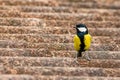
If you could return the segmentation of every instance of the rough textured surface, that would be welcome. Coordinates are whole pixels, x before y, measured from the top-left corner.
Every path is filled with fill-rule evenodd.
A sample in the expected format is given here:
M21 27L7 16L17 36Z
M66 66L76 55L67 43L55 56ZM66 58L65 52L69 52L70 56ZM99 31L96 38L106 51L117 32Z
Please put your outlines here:
M27 42L36 43L42 42L46 43L51 42L58 43L56 42L63 43L73 43L73 41L72 37L74 37L74 35L62 34L46 34L42 33L44 34L38 34L37 32L34 34L30 34L33 33L25 28L23 30L19 29L18 30L16 29L15 31L13 28L11 29L6 28L8 29L3 30L5 29L1 29L2 34L1 32L0 37L0 39L5 40L12 40L16 41L19 40ZM120 42L119 43L120 39L120 38L116 36L111 37L107 36L93 36L92 39L92 43L97 44L102 44L100 43L104 44L106 43L119 44ZM25 33L21 34L19 34L23 32L22 31L26 31L26 33L31 33L29 34L23 34ZM7 34L6 34L4 33L9 33ZM12 34L8 34L10 33Z
M1 75L0 78L0 80L4 79L5 80L9 80L9 79L14 80L18 79L16 80L22 80L20 79L25 80L119 80L120 78L118 77L84 77L80 76L82 77L72 76L73 77L67 76L48 76L34 75L35 76L29 75Z
M120 37L119 39L120 31L120 0L11 0L0 0L0 80L120 80ZM73 38L75 33L75 29L73 27L78 23L82 23L86 24L92 37L92 42L91 47L88 51L84 52L90 54L91 61L87 61L84 56L76 61L75 57L77 52L73 49Z
M106 76L116 77L120 77L120 69L118 68L119 69L115 68L117 69L113 68L114 69L108 68L109 69L101 68L86 68L88 67L84 68L76 67L77 68L71 67L53 67L55 68L51 67L31 67L27 66L29 67L11 67L13 68L9 67L5 67L1 69L3 70L0 70L1 73L4 74L24 74L39 75L54 75L58 76L56 75L61 76L88 76L92 77L94 76L98 76L103 77L101 76L108 77Z
M87 66L91 67L95 67L108 68L120 68L120 60L116 60L108 59L110 60L102 59L103 60L95 59L91 60L90 62L85 60L83 57L83 59L79 59L78 62L73 58L68 58L66 57L62 58L58 57L56 58L52 57L54 58L44 57L41 58L37 57L28 57L30 58L26 57L3 57L5 58L0 57L0 61L3 65L8 66L48 66L57 67L55 66L60 67L80 67L78 66L83 67L87 67Z

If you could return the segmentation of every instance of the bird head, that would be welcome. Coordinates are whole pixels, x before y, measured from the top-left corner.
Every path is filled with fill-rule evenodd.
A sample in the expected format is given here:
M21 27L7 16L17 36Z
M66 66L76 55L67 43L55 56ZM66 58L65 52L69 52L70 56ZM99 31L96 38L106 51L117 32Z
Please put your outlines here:
M81 24L77 24L76 27L77 33L81 33L88 34L88 30L86 26L87 25Z

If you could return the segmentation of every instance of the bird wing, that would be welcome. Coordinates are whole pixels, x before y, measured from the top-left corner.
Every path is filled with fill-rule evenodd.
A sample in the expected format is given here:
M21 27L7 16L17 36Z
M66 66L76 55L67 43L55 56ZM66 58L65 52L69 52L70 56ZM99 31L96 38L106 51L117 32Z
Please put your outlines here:
M74 42L74 46L75 50L79 51L80 49L80 45L81 43L79 37L76 35L75 35L73 40Z

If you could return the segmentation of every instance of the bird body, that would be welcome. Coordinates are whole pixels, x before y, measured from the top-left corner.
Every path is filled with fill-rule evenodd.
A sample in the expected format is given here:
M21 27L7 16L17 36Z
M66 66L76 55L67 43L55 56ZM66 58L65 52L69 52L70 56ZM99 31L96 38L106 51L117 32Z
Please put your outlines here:
M76 35L75 35L73 40L74 42L74 47L77 52L78 52L77 57L82 57L82 52L83 52L89 49L91 44L91 36L88 32L88 31L87 27L83 24L80 24L76 25L76 31L77 31Z
M84 34L84 41L83 41L85 45L84 50L88 50L90 48L91 42L91 35L90 34L86 34L85 36ZM73 42L74 40L74 47L76 51L79 51L81 48L80 44L81 46L81 41L79 37L77 36L79 35L75 35L74 38Z

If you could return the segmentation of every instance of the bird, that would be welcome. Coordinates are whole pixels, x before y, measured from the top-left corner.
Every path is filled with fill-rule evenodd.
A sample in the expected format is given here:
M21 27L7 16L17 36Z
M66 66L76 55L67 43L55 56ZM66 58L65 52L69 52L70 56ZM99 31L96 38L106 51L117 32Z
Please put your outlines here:
M91 44L92 38L90 34L88 33L88 29L86 25L84 24L79 23L81 24L76 24L76 27L73 27L76 29L76 33L73 39L74 45L74 47L77 52L76 58L82 57L82 52L84 52L89 49ZM86 52L86 59L90 61L90 58Z

